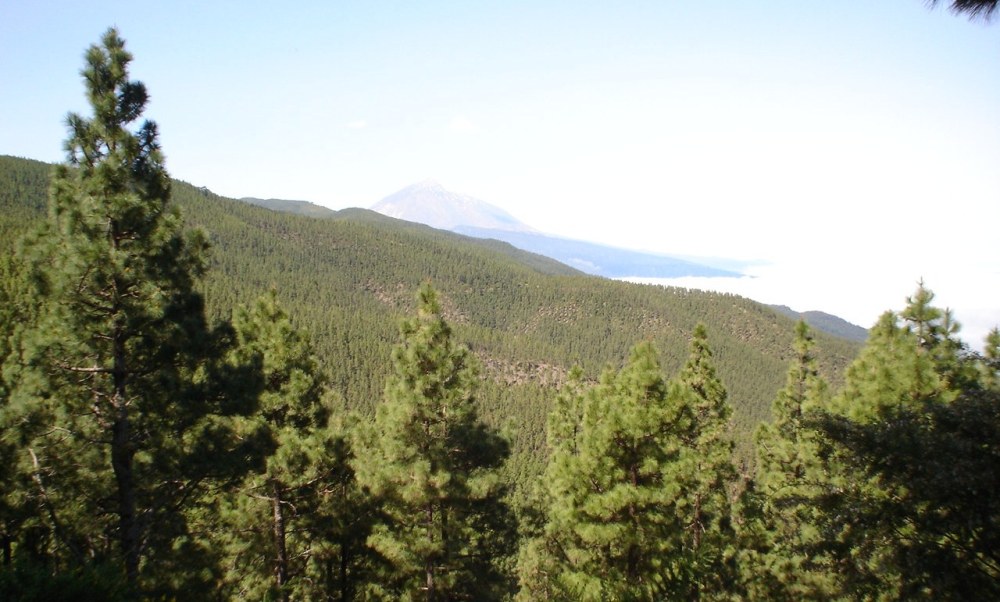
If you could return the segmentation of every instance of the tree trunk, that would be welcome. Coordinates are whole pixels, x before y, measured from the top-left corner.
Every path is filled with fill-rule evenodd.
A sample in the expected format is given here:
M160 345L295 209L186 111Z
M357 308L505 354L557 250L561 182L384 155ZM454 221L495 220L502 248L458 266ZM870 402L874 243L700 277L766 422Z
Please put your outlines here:
M700 548L703 528L702 525L702 494L697 492L693 506L694 512L692 522L693 533L692 534L692 546L694 550L698 550Z
M349 555L351 552L346 534L342 536L340 550L340 586L341 600L345 601L351 599L350 585L348 572L349 566Z
M133 454L130 443L130 424L127 411L124 407L117 411L117 416L112 425L112 438L111 459L118 492L119 540L124 558L127 581L133 586L137 581L139 565L139 526L136 514L135 483L133 468Z
M119 539L125 564L126 579L132 587L137 583L140 560L140 532L136 509L136 486L133 465L134 453L129 413L126 383L128 375L125 346L120 333L116 333L114 339L113 392L111 403L113 414L111 448L111 461L117 487L119 526Z
M639 572L640 550L638 545L634 542L629 544L626 556L626 577L628 582L633 585L637 584L641 580ZM638 466L633 462L630 467L630 482L634 489L638 489L639 481ZM635 504L630 502L628 506L628 512L634 528L638 530L639 517Z
M286 529L281 494L278 484L272 481L271 486L272 490L273 530L276 551L275 568L275 576L280 598L283 602L287 602L288 596L285 586L288 581L288 562L286 544Z
M46 488L42 479L41 470L37 455L32 447L28 447L27 450L32 460L33 469L32 478L38 489L38 493L41 504L48 514L51 525L53 535L56 540L64 543L73 555L75 560L82 564L83 562L83 554L76 544L68 538L59 521L54 508L49 499Z
M448 507L444 502L439 510L441 526L442 557L439 565L445 568L446 571L452 569L451 564L450 547L448 528ZM442 599L451 599L453 591L449 587Z
M427 602L434 602L436 599L434 576L434 563L433 554L425 560L425 574L427 597ZM428 537L433 540L434 526L433 504L428 504L426 512L427 514L428 530L427 528Z

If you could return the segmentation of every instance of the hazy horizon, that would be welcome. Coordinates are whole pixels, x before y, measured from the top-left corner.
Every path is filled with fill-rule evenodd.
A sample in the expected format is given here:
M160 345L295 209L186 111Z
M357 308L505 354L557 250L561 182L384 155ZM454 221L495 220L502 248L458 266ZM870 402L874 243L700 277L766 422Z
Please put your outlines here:
M449 3L217 3L125 4L100 0L93 2L8 3L0 7L0 76L9 85L1 100L0 153L61 162L66 113L88 108L80 78L84 52L109 26L116 25L135 58L130 73L146 84L152 97L145 117L157 121L170 175L227 196L308 200L331 208L366 207L410 184L433 177L450 190L494 204L541 232L674 256L717 256L751 262L751 278L724 285L744 287L749 298L835 314L867 328L887 309L900 309L921 277L964 326L965 339L975 347L1000 317L1000 255L995 246L1000 207L1000 25L972 22L919 0L742 3L638 2L616 7L565 2Z
M635 283L678 287L736 294L770 305L785 305L798 312L819 311L832 314L858 326L869 329L884 311L902 311L908 296L915 292L922 278L915 279L904 293L895 289L903 284L900 280L884 273L871 274L863 271L859 276L868 279L861 283L857 277L852 284L865 292L887 298L896 296L895 303L881 308L873 317L871 302L851 291L847 294L824 299L816 306L815 290L828 290L829 276L801 263L774 264L766 261L742 261L736 258L687 256L678 258L725 268L743 274L739 277L717 276L690 276L667 278L629 276L613 278ZM979 349L988 331L996 325L997 317L987 307L968 315L956 317L962 327L961 335L972 348ZM961 291L968 283L945 276L946 292L944 300L961 298ZM452 219L430 213L423 219L414 221L446 229L450 228L435 221L442 219ZM935 292L936 304L943 307L952 307L943 301L933 282L923 279L926 286ZM474 199L483 203L486 209L506 211L502 206ZM426 186L428 181L422 181L385 197L390 198L412 187ZM461 191L444 190L448 193L468 199ZM627 246L613 245L618 248L641 251ZM378 211L380 201L368 208ZM533 229L532 225L518 221L520 225ZM539 234L559 237L555 234L534 231ZM436 188L441 186L437 181L430 181ZM391 217L401 217L387 213ZM935 274L939 279L943 274ZM654 254L666 254L648 251Z

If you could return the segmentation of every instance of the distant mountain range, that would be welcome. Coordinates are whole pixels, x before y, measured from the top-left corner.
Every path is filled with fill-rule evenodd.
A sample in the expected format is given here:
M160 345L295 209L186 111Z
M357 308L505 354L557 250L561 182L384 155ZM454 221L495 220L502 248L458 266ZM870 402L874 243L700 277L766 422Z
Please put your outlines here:
M473 237L501 240L521 249L547 256L589 274L613 278L638 277L654 278L739 276L737 272L701 264L685 259L624 249L544 234L518 220L502 209L473 197L450 192L434 181L425 181L405 188L385 198L370 208L375 211L394 218L420 223Z
M834 315L818 311L798 312L784 305L771 305L771 307L780 313L796 320L802 319L812 328L850 340L862 343L867 340L868 333L867 329L860 327Z
M612 278L672 278L688 276L715 277L728 276L733 278L741 275L737 272L713 267L678 258L629 250L582 241L529 232L516 232L467 226L460 226L452 231L478 238L492 238L507 242L516 247L553 258L586 273Z
M385 216L481 239L491 239L507 243L518 249L553 259L585 273L612 278L673 278L687 276L718 277L737 277L743 274L727 267L741 265L737 260L711 260L718 265L709 265L688 259L635 251L544 234L521 222L501 208L469 196L448 191L435 181L429 180L407 187L379 201L371 209ZM867 330L828 313L817 311L798 312L782 305L771 305L772 309L794 319L802 319L815 329L858 342L866 340ZM273 210L322 218L334 218L339 212L306 201L248 198L240 200Z
M733 434L748 455L752 430L769 416L771 401L784 382L792 336L792 321L750 299L720 293L646 286L585 275L566 265L500 241L474 238L360 209L318 212L308 204L272 200L258 202L277 211L217 196L207 189L172 181L172 202L183 212L185 223L212 233L212 268L201 285L208 314L219 320L273 288L296 325L308 331L318 359L347 406L370 414L382 395L400 319L413 310L413 290L428 279L442 295L442 306L457 338L474 352L482 367L479 396L483 416L493 424L517 426L510 474L534 484L539 451L545 448L545 419L559 384L578 365L588 379L597 379L606 365L619 365L636 341L652 341L662 353L664 372L675 373L687 357L690 334L699 322L708 325L719 374L733 401ZM43 220L52 165L0 155L0 253L11 254L16 241ZM856 343L817 332L822 370L831 378L838 376L860 347Z
M295 200L271 199L262 199L251 197L242 197L241 201L266 208L271 210L322 218L331 218L337 215L337 211L307 201Z

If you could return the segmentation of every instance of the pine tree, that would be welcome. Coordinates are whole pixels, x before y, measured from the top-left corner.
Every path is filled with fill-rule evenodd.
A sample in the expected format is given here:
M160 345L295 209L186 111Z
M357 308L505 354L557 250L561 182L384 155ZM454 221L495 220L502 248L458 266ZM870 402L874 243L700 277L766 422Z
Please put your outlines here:
M235 365L259 363L265 384L257 414L243 421L242 428L252 432L259 430L268 432L273 443L262 473L251 474L242 484L224 513L225 531L240 534L229 542L231 559L226 563L236 567L247 567L246 571L230 571L229 579L237 581L237 590L242 597L263 598L269 596L286 601L294 588L291 582L301 575L310 539L297 528L299 516L317 505L319 475L313 461L326 458L315 458L311 448L320 446L319 437L329 418L329 407L324 401L325 386L323 373L318 369L307 334L294 328L272 289L250 308L242 307L234 312L233 322L237 343L229 358ZM289 542L289 533L295 533L297 541Z
M517 570L520 584L518 600L557 600L570 598L559 578L566 560L562 541L568 537L567 526L574 524L575 508L586 489L581 489L577 468L587 388L582 371L578 366L573 368L558 393L547 419L546 439L548 452L548 460L544 474L533 494L538 524L523 525L534 530L523 539L519 553Z
M304 599L352 600L357 598L365 583L371 580L378 561L366 545L376 515L376 502L359 487L353 467L355 460L351 440L359 418L354 414L343 417L334 414L321 439L321 444L308 449L314 456L312 466L323 468L322 472L314 469L319 494L316 506L300 514L304 522L303 530L310 535L309 562L302 577L296 594Z
M688 442L697 457L695 483L688 495L691 501L688 529L689 546L695 558L699 575L695 582L695 595L702 598L727 590L732 583L732 568L729 562L733 553L732 547L731 502L728 489L735 481L735 469L732 463L733 447L730 420L732 410L727 401L727 391L716 373L706 327L699 322L692 334L688 359L677 378L678 383L693 394L695 421L694 438Z
M134 133L127 127L142 115L148 96L143 83L128 80L129 53L113 28L87 52L83 73L93 118L72 114L68 117L67 164L56 169L51 188L48 221L32 240L33 277L42 308L4 370L14 385L4 424L16 424L22 447L21 462L28 466L51 538L47 551L75 564L107 557L112 534L117 547L116 559L129 586L150 588L183 575L158 578L201 553L189 545L183 511L208 481L238 474L249 461L225 416L251 411L258 381L242 367L227 369L217 363L229 341L226 329L213 330L206 322L202 297L194 288L206 265L207 238L201 231L184 231L179 214L169 206L170 181L163 165L155 124L146 120ZM240 390L223 387L238 382Z
M22 526L35 511L24 494L26 475L19 471L17 460L19 444L16 438L17 433L4 419L11 391L11 385L0 378L0 544L2 548L0 563L4 567L10 567L13 559L13 547ZM28 293L29 288L20 265L11 254L0 255L0 366L17 345L16 339L24 323L31 320L34 306Z
M825 469L819 454L818 435L806 422L808 412L823 406L826 395L826 383L819 374L814 353L815 342L806 323L801 321L795 326L794 357L788 371L785 388L777 394L772 407L772 422L760 425L755 438L758 457L755 477L742 497L743 516L741 565L743 582L750 599L791 600L827 600L834 593L832 576L835 572L828 557L817 551L820 535L817 525L815 505L826 489Z
M921 285L902 314L906 325L900 328L895 315L888 312L874 328L863 352L849 369L843 391L834 398L832 411L819 413L816 423L821 432L827 468L835 485L818 503L826 549L837 562L841 597L887 600L993 598L1000 594L1000 556L995 551L1000 535L996 522L1000 477L997 459L1000 423L996 394L976 378L981 375L978 359L965 353L954 337L959 328L946 312L930 306L933 295Z
M729 447L714 429L700 427L698 413L718 419L716 426L725 422L724 395L707 360L707 348L700 348L686 370L688 382L703 385L704 398L680 379L668 384L663 375L656 352L651 343L641 343L632 350L627 364L619 371L606 371L598 385L582 390L578 382L562 392L549 421L550 458L545 477L547 510L544 531L523 548L519 566L523 597L575 600L634 599L684 599L725 595L726 578L719 578L727 512L726 492L719 475L725 475L727 459L716 466L717 452Z
M878 475L870 473L860 464L849 443L836 443L842 434L852 430L854 425L885 423L905 412L921 408L924 403L943 388L928 354L921 349L920 338L909 329L900 327L898 315L887 311L871 329L865 347L848 369L843 388L831 401L829 408L818 413L819 442L829 485L822 495L808 502L816 511L821 543L820 553L830 556L837 565L835 590L839 596L881 597L892 599L899 595L901 577L891 561L892 550L881 538L889 524L876 518L881 499L893 495Z
M249 475L230 498L221 502L223 522L218 528L227 544L228 585L234 597L261 599L352 599L366 560L363 550L371 512L357 488L350 462L349 428L335 411L344 405L328 387L328 377L316 360L308 333L295 327L273 289L249 306L234 311L233 324L238 342L229 359L236 365L259 362L265 383L258 413L242 422L242 431L267 431L273 444L262 471Z
M1000 329L994 327L988 334L986 338L984 347L983 358L981 365L981 381L986 389L995 390L1000 389Z
M389 568L381 583L372 585L371 595L411 600L496 599L505 586L503 577L491 564L491 559L506 553L498 536L509 520L496 472L508 454L508 443L479 420L475 396L476 364L469 351L453 343L451 330L442 317L437 294L428 283L418 290L418 314L403 322L400 330L402 341L393 351L393 373L386 385L384 401L378 406L373 429L358 436L356 468L359 483L380 501L383 519L375 527L367 543L386 560Z
M843 389L832 401L834 410L855 420L873 420L904 406L917 407L927 398L945 389L930 355L926 351L922 351L919 339L910 329L900 327L897 313L885 312L870 330L866 345L852 364L848 366Z
M907 306L900 315L906 328L914 334L923 353L928 355L936 373L942 381L941 386L945 388L960 388L968 385L975 381L978 375L968 369L968 364L960 361L964 346L958 338L960 326L955 320L950 310L942 310L933 306L934 293L921 282L913 296L907 298Z

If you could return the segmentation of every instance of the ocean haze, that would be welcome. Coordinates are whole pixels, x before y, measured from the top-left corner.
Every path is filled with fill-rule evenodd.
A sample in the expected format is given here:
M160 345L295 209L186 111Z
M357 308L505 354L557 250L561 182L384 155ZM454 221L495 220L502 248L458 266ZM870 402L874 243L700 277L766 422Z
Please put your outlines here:
M663 254L649 253L545 234L518 220L502 208L467 195L449 191L434 180L426 180L397 191L375 204L371 209L384 215L478 238L494 239L506 242L520 249L555 259L585 273L612 278L636 277L654 278L699 277L737 277L741 273Z
M0 2L0 73L16 92L1 95L0 151L55 163L64 159L65 113L87 109L79 74L82 54L111 23L117 26L135 57L133 74L151 93L148 117L157 123L171 175L226 196L306 200L334 209L366 206L431 174L455 190L497 202L519 220L546 234L676 257L753 276L749 297L800 309L815 308L870 326L886 308L901 308L921 277L955 313L971 345L979 349L985 332L1000 321L1000 255L996 250L996 224L1000 222L1000 78L997 25L969 21L922 2L797 2L481 3L427 2L394 5L343 2L241 5L238 20L227 3L200 3L197 10L178 10L172 3L128 3L97 0L85 3ZM692 259L714 255L759 262L748 268ZM765 300L758 291L766 281L787 287Z
M503 224L509 230L456 226L452 230L456 233L506 242L520 249L548 257L591 274L635 282L735 294L766 304L793 308L795 314L817 312L840 318L861 329L872 325L883 311L902 309L921 277L936 294L938 305L952 308L962 328L960 335L971 348L979 350L986 335L996 324L996 312L989 307L990 300L1000 297L1000 279L969 279L946 263L933 264L922 270L911 269L873 270L873 265L886 265L886 257L854 258L847 250L819 262L815 256L803 256L792 262L775 262L719 257L695 257L642 252L539 233L501 208L465 195L449 192L431 180L395 192L393 207L402 212L407 204L403 192L409 190L435 208L426 215L444 215L444 208L452 204L466 212L462 219L442 218L439 224L478 221L468 210L479 206L489 217L483 223ZM264 200L248 198L244 201L278 210L321 217L330 210L306 202L275 199ZM417 203L402 213L409 222L422 223L424 212ZM977 306L964 303L964 299L979 299Z

